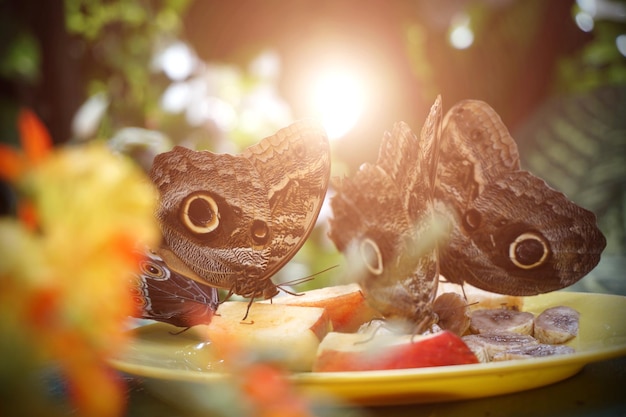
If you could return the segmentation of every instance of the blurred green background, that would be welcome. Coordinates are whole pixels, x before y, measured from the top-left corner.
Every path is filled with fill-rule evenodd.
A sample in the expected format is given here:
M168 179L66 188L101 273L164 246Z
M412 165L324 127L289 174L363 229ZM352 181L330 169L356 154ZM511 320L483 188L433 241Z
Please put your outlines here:
M102 0L3 0L0 5L0 134L2 142L17 143L15 116L20 105L33 108L42 119L58 143L105 138L115 147L132 154L147 168L153 154L176 144L222 152L235 152L301 117L314 116L339 124L333 132L333 176L354 171L363 161L374 161L383 131L402 119L418 131L435 96L442 93L445 108L464 98L483 99L496 109L519 143L523 166L542 177L583 206L594 211L609 242L600 267L580 284L596 286L600 291L619 291L605 286L604 277L624 274L626 179L626 3L606 0L553 1L531 0L456 0L436 2L425 0L316 1ZM277 280L297 278L342 262L326 235L326 209L309 242ZM322 274L310 285L319 286L338 278L339 271ZM314 97L330 78L331 97ZM3 199L2 212L12 210L8 197Z

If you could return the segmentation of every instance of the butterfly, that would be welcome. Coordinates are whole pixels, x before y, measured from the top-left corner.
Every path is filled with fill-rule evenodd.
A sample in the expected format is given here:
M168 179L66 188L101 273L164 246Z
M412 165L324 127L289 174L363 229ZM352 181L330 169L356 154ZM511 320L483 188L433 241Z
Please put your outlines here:
M550 187L545 181L520 167L517 145L496 111L483 101L466 100L456 104L447 114L444 120L441 143L441 159L437 169L438 183L436 195L440 210L454 226L441 253L441 273L447 280L461 284L466 282L488 291L512 295L533 295L557 290L574 284L595 267L606 244L606 239L598 227L595 214L570 201L564 194Z
M219 288L246 298L270 298L278 293L278 287L271 280L272 276L290 260L304 243L314 226L324 200L330 175L330 155L328 139L323 128L315 122L304 120L294 123L248 148L238 155L218 154L207 151L195 151L178 146L155 157L150 176L159 193L159 201L156 213L163 236L163 244L155 251L171 271L203 285Z
M407 320L416 332L421 332L435 321L432 305L436 292L439 275L438 248L437 241L441 233L436 217L434 201L437 162L439 158L438 138L440 134L442 115L441 99L439 97L432 107L419 137L414 134L407 124L401 122L396 124L391 132L385 132L375 164L364 163L353 176L344 179L336 185L336 194L330 199L334 217L330 220L329 236L339 250L346 254L348 263L364 291L368 303L390 320Z
M140 255L138 272L131 278L131 292L136 308L136 316L139 318L155 320L171 324L178 327L189 327L200 324L209 324L219 304L218 289L200 283L169 269L163 259L150 249L146 249Z

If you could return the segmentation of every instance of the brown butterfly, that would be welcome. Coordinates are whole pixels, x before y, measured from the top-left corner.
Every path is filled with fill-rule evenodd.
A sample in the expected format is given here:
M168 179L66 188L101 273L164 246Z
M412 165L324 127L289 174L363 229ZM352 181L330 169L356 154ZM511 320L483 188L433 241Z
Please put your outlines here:
M131 288L136 307L137 307L136 316L140 318L162 321L180 327L189 327L199 324L209 324L219 304L218 292L216 288L200 283L169 269L166 263L153 251L145 250L142 254L139 264L139 272L133 278Z
M220 154L177 147L156 157L150 175L159 192L160 198L156 215L162 229L163 245L155 251L172 271L201 283L252 299L259 297L272 298L279 290L270 278L291 259L303 244L314 226L326 193L330 171L329 144L323 128L310 121L299 121L248 148L240 155Z
M407 319L417 333L425 330L435 319L432 309L432 303L436 294L439 271L437 243L440 233L438 229L434 209L434 193L436 167L439 156L438 141L442 117L441 99L437 99L432 108L418 139L404 122L396 124L391 132L384 135L376 164L363 164L355 174L338 184L336 195L330 200L333 211L329 235L339 250L347 255L348 264L356 275L364 291L369 304L380 312L388 319Z
M513 295L532 295L557 290L574 284L595 267L606 244L606 240L597 226L595 215L572 202L563 194L549 187L543 180L520 168L517 146L498 114L485 102L474 100L465 100L455 105L447 114L444 120L441 142L441 157L437 172L438 180L436 195L439 210L454 226L441 253L441 273L447 280L458 283L466 282L489 291Z

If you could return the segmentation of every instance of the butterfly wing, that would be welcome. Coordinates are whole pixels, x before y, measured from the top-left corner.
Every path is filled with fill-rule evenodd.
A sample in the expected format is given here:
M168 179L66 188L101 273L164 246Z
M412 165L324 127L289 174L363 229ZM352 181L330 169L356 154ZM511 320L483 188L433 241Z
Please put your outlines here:
M469 220L455 227L442 263L443 276L450 277L461 277L473 285L494 292L516 295L532 295L560 289L575 283L598 263L606 241L596 225L595 215L571 202L565 195L548 187L544 181L525 171L513 172L490 184L472 203L465 215Z
M269 229L270 215L265 186L254 171L246 158L226 154L220 155L205 151L195 151L181 147L175 147L169 152L157 155L150 175L158 189L160 197L156 213L164 239L164 245L172 256L170 258L180 260L179 264L188 266L195 274L191 278L201 277L201 283L230 290L236 286L238 277L245 274L251 277L262 276L267 266L270 242L265 235L259 235Z
M225 289L245 297L272 297L278 292L270 277L291 258L303 244L314 225L325 195L330 168L329 148L326 136L321 128L311 122L303 121L294 124L263 140L240 155L216 154L205 151L194 151L180 147L156 157L151 172L151 178L159 190L160 200L156 215L160 223L169 257L168 264L186 266L194 272L191 277L201 283Z
M520 170L516 145L498 115L485 102L470 100L456 104L446 116L444 122L437 199L443 203L439 206L454 226L447 245L441 252L441 272L448 280L459 283L466 282L489 291L514 295L531 295L563 288L579 280L598 263L600 254L605 245L605 239L597 227L594 214L569 201L562 193L551 188L542 180L525 171Z
M325 198L330 176L330 151L327 136L323 128L313 120L302 120L278 131L277 133L246 149L243 154L250 162L266 187L271 223L272 244L269 248L269 257L263 279L268 279L291 259L304 243L314 227Z
M440 159L437 169L437 199L444 201L456 211L461 213L481 193L488 184L500 178L507 173L520 169L517 146L498 114L484 102L475 100L466 100L458 103L449 110L443 122Z
M217 289L194 281L169 269L163 259L153 252L146 249L143 257L140 261L139 272L133 278L131 286L136 306L136 317L165 322L180 327L188 327L200 324L209 324L219 304L218 293Z

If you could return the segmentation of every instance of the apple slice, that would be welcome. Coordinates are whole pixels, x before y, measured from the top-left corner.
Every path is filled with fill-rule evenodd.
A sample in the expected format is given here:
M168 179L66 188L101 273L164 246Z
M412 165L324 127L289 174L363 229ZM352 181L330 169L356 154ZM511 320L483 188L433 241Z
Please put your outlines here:
M275 297L271 300L266 300L261 303L269 302L276 304L315 307L325 308L333 326L333 331L342 332L355 332L363 324L370 321L374 318L380 316L366 301L365 297L358 284L354 283L352 284L332 286L308 291L295 295L288 294Z
M478 363L477 358L460 337L449 331L443 331L422 336L388 334L381 336L373 336L369 334L329 333L320 344L315 362L312 369L315 372L360 371L429 367L451 365Z
M293 371L310 371L320 342L332 328L331 323L324 309L315 307L292 306L277 304L254 303L251 307L247 318L243 322L248 306L247 302L232 301L221 303L210 324L192 327L193 331L200 333L203 338L209 338L219 357L228 357L228 351L234 346L246 350L250 350L262 357L278 362Z

